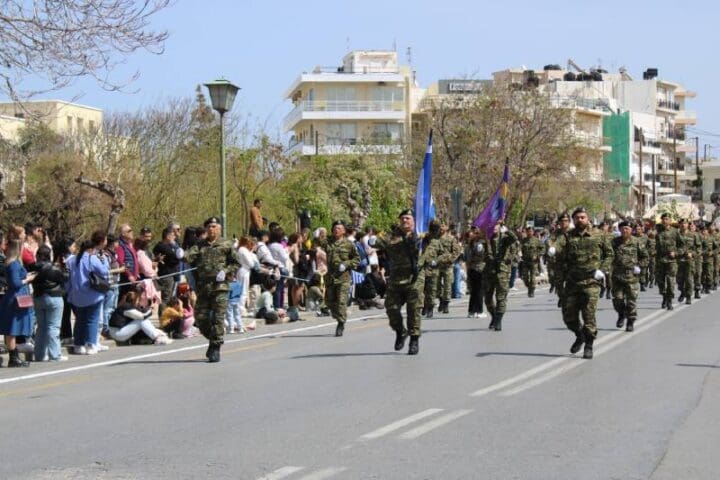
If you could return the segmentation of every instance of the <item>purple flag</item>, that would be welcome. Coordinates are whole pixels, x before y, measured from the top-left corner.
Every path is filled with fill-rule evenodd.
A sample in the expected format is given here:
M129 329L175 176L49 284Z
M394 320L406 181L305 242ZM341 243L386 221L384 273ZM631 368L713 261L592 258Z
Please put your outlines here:
M492 237L495 226L500 219L504 219L509 188L509 167L506 163L504 170L502 181L485 208L477 217L473 222L473 226L484 230L488 239Z

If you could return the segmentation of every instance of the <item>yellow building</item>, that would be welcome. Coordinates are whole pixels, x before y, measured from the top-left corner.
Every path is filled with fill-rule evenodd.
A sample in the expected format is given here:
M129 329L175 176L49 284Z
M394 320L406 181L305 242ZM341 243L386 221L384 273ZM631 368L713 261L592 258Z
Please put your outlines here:
M285 93L285 98L292 101L294 109L284 118L284 131L293 133L287 153L299 155L372 153L383 154L401 154L404 143L410 138L411 115L424 91L417 87L410 66L398 66L397 53L393 51L352 51L345 56L340 67L317 67L310 73L302 73Z
M96 108L60 100L39 100L25 102L21 105L11 102L0 102L0 135L5 139L11 141L17 140L18 130L24 126L29 118L37 119L47 125L51 130L64 135L73 135L86 132L95 133L102 130L103 118L103 110Z

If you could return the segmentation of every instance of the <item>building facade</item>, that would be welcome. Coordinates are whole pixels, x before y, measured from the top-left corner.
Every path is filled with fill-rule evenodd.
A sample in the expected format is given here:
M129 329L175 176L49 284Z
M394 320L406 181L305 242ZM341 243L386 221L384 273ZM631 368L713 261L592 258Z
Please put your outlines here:
M42 122L55 132L64 135L72 135L86 132L95 133L102 131L103 119L103 110L96 108L60 100L39 100L25 102L21 105L11 102L0 102L0 134L2 138L13 142L17 140L19 130L25 126L29 118Z
M424 91L417 87L411 67L399 65L396 51L352 51L345 56L340 67L317 67L309 73L302 73L285 93L285 98L293 102L293 109L284 119L284 131L293 133L286 153L297 155L374 153L381 154L398 154L402 152L404 144L410 138L411 116Z

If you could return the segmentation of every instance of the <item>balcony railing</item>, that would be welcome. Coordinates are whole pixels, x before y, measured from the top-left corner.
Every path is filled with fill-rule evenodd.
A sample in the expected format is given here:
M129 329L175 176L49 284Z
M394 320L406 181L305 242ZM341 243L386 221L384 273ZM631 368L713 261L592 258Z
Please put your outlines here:
M302 116L303 112L401 112L405 110L405 105L404 101L377 101L373 100L365 101L327 101L319 100L313 101L306 100L297 103L295 107L287 116L284 123L286 130L292 127Z
M670 101L661 99L658 99L657 104L659 108L663 108L673 110L679 111L680 109L680 104L677 102Z
M611 111L608 103L605 99L600 99L569 97L553 96L550 101L552 106L556 108L568 108L572 109L579 108L609 112Z

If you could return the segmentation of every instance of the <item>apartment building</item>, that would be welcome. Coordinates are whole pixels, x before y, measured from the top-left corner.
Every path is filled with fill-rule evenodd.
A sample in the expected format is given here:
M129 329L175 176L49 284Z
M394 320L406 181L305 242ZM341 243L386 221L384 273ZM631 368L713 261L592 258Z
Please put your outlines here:
M4 139L12 141L17 140L18 131L25 126L28 119L33 118L44 123L52 130L61 134L68 135L77 134L83 132L96 132L102 130L103 118L103 110L96 108L60 100L38 100L24 102L22 106L12 102L0 102L0 134Z
M425 91L416 85L411 67L398 64L397 51L350 51L343 59L340 67L316 67L309 73L302 73L285 92L285 98L293 102L293 109L284 119L284 131L292 133L287 153L298 155L326 155L366 153L375 154L399 154L410 135L412 112Z

